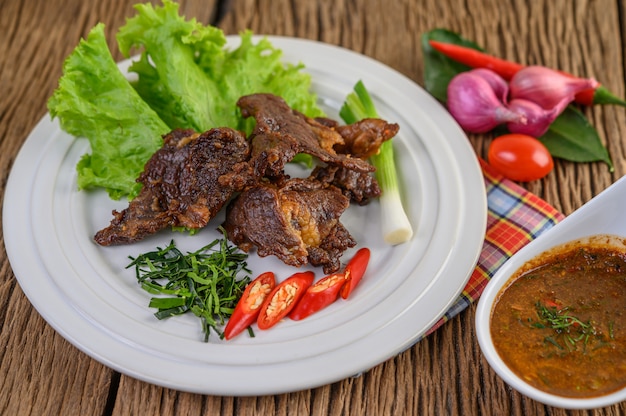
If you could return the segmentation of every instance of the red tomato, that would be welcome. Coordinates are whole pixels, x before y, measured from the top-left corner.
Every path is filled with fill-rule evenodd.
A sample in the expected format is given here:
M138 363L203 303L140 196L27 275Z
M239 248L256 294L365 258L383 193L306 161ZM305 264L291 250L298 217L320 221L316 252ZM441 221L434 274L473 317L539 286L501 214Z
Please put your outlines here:
M275 276L273 272L265 272L260 275L254 280L247 285L231 316L228 321L224 331L224 337L228 340L239 334L253 323L257 318L263 303L271 291L275 286Z
M292 310L314 280L314 272L307 271L294 274L284 281L275 287L267 297L261 308L257 321L258 328L262 330L268 329L276 324Z
M491 165L503 175L512 180L523 182L527 182L539 179L547 175L553 168L553 159L547 148L536 138L522 134L505 134L494 139L489 146L488 155L488 160Z

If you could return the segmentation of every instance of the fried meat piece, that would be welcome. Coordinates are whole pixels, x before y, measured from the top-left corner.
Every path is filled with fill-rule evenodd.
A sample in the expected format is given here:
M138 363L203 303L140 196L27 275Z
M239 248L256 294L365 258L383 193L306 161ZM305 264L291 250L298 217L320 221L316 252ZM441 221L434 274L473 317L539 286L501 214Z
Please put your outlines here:
M365 161L346 154L337 154L333 147L337 145L343 145L344 141L341 135L332 128L315 119L309 118L297 111L290 108L282 98L271 94L254 94L241 97L237 103L244 117L255 117L256 124L250 138L251 144L251 159L247 165L241 165L236 168L232 175L238 175L240 183L249 185L254 183L263 177L277 177L282 175L285 164L289 162L299 153L306 153L316 157L328 164L337 165L361 172L374 172L373 166Z
M395 136L399 129L398 124L392 124L380 119L368 118L349 125L336 125L332 127L345 139L343 144L335 146L337 153L349 154L353 157L365 159L378 153L381 145ZM331 184L341 189L350 200L365 206L371 200L380 196L381 190L375 177L367 172L360 172L335 165L317 166L310 176L326 183Z
M322 121L325 125L330 126L341 135L344 140L343 144L334 146L337 153L349 154L353 157L365 159L377 153L384 142L394 137L400 128L397 124L391 124L381 119L368 118L350 125L340 125ZM371 199L379 198L381 190L375 177L368 172L361 172L334 165L316 166L310 176L325 183L331 184L341 189L350 200L365 206Z
M369 174L355 171L336 166L327 165L329 166L317 166L311 173L310 177L318 180L324 183L333 185L341 190L346 197L360 205L366 205L373 199L378 198L381 194L381 190L376 178Z
M349 199L343 195L339 189L311 179L293 178L279 185L265 181L244 191L228 205L224 227L230 240L246 253L256 246L258 256L275 255L286 264L299 267L309 263L315 266L322 266L325 273L332 273L339 269L340 265L339 259L346 249L353 246L357 243L338 219L349 205Z
M142 189L137 197L129 202L129 207L120 212L113 210L114 217L109 226L97 232L94 239L100 245L110 245L132 243L169 226L186 227L192 229L203 228L216 215L233 194L233 188L217 183L219 176L231 171L233 165L248 159L250 151L248 143L243 134L230 128L216 128L200 134L190 130L177 129L164 136L163 146L151 157L137 181L143 184Z
M389 123L382 119L368 118L352 124L346 125L339 125L334 129L344 138L344 145L335 146L335 150L339 153L349 154L353 157L365 159L378 153L380 147L384 142L393 138L397 133L399 129L399 125L395 123Z

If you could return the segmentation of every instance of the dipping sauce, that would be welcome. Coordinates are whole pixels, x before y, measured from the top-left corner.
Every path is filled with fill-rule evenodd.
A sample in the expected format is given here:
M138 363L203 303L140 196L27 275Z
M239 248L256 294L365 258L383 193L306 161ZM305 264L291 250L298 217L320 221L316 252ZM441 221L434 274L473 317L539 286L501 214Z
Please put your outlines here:
M613 244L616 238L611 236L595 236L589 239L569 243L544 253L526 264L515 273L499 294L492 312L490 328L494 345L505 364L516 374L531 385L545 392L567 397L586 398L609 394L626 386L626 245L622 238L619 245Z

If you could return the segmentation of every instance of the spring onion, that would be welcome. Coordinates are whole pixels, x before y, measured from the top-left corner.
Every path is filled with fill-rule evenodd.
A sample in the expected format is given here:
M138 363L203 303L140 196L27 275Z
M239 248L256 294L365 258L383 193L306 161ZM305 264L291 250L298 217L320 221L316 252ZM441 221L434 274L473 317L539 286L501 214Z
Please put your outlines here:
M381 145L378 153L369 159L376 169L376 176L382 191L380 198L381 212L382 216L381 221L384 241L389 244L396 245L410 240L413 234L412 228L402 204L394 157L392 141L388 140ZM339 114L345 123L351 124L366 118L379 118L378 114L370 95L362 81L358 81L354 87L354 91L347 96Z
M246 261L247 255L228 243L225 237L216 240L194 252L182 253L175 245L174 240L166 247L142 254L134 258L130 256L131 262L126 268L135 267L137 280L143 289L152 294L159 295L150 300L149 307L158 309L154 316L160 319L191 312L201 320L204 339L207 343L212 328L222 339L223 333L220 328L230 316L250 279ZM238 277L241 272L248 274L242 278Z

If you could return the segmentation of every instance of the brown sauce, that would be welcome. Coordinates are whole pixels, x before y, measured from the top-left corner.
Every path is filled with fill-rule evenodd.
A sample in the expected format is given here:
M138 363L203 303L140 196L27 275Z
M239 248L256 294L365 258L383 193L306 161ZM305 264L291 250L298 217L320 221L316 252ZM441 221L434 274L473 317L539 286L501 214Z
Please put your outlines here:
M626 246L621 242L619 247L605 242L611 240L610 236L597 236L591 240L574 242L542 254L518 270L499 294L491 315L491 334L496 350L509 368L528 383L545 392L562 396L580 398L606 395L626 386Z

